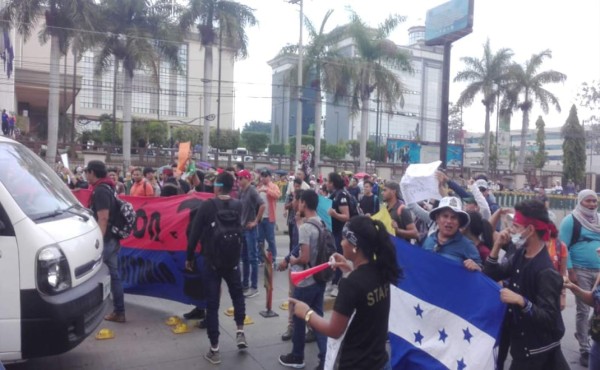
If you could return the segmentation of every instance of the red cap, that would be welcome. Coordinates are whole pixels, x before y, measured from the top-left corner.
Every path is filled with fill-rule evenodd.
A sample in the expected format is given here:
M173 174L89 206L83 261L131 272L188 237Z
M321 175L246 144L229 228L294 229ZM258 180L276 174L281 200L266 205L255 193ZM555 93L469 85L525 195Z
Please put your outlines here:
M247 170L242 170L237 173L237 177L241 179L241 178L245 178L249 180L253 179L252 178L252 174Z

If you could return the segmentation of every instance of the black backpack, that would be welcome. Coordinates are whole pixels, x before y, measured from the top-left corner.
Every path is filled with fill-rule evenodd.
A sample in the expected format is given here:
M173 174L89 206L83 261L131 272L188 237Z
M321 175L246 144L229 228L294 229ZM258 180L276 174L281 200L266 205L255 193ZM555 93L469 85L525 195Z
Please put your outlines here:
M218 270L229 270L239 265L242 247L243 230L240 213L237 209L231 208L230 201L223 201L214 199L209 199L216 207L215 218L210 227L209 235L203 248L206 255L214 268Z
M348 200L349 214L350 218L357 216L362 214L362 210L360 208L358 200L351 194L348 191L344 190L339 190L339 192L336 196L336 200L339 204L339 198L341 194L345 194Z
M317 246L317 254L315 262L315 266L316 266L329 261L331 257L336 251L336 245L334 237L331 231L329 231L323 221L319 223L312 220L307 220L306 223L312 225L318 229L319 231ZM319 272L318 272L313 275L314 280L318 283L326 283L333 278L334 272L332 268L328 268ZM309 267L313 267L310 263L309 263Z
M109 224L111 233L119 240L129 237L133 230L136 218L136 213L131 203L122 200L112 188L107 184L102 184L111 192L115 201L116 207L112 207L109 217Z
M575 217L571 216L573 220L573 224L572 235L568 248L572 247L575 244L580 240L581 234L582 225L580 221Z

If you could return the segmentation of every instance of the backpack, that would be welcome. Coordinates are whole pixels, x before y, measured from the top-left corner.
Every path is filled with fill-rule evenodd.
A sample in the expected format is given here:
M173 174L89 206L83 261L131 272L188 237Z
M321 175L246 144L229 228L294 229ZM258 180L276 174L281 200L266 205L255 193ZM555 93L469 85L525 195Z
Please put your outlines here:
M110 231L119 240L127 238L133 231L136 218L136 213L131 203L125 201L118 197L116 192L108 184L104 184L112 193L115 201L117 212L111 212L109 219Z
M215 218L211 225L210 233L207 242L203 247L208 258L215 269L220 270L234 269L239 263L242 249L243 231L241 220L240 212L230 207L229 202L219 201L213 198L209 200L214 204L216 209Z
M328 262L331 257L336 251L336 245L334 237L331 231L329 231L323 221L319 223L312 220L307 220L306 223L315 226L319 232L317 244L317 254L315 262L315 266ZM315 282L320 283L326 283L333 278L334 272L332 268L328 268L319 272L318 272L313 275Z
M336 200L339 198L340 194L345 194L348 199L349 214L350 218L363 214L363 212L360 208L358 200L351 194L348 191L344 190L340 190L338 194L336 196Z
M568 247L569 248L579 241L581 234L582 225L581 223L576 217L572 216L573 222L572 236L569 244Z

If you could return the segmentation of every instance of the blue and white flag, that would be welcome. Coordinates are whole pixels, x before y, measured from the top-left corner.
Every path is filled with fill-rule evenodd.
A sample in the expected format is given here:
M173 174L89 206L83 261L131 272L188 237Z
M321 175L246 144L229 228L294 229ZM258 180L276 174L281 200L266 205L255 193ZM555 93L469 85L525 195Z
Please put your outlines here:
M394 369L459 369L493 370L495 366L494 348L498 339L506 307L500 300L500 286L480 272L469 272L463 265L428 251L423 250L397 238L392 238L396 246L398 263L403 268L404 278L396 287L391 287L391 307L389 321L389 332L391 348L391 364Z

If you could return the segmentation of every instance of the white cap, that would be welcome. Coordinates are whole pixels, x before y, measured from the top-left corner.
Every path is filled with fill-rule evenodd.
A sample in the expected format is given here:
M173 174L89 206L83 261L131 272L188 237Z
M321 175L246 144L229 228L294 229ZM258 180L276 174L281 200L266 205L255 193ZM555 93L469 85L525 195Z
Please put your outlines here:
M488 189L489 187L487 181L483 179L480 179L476 181L475 182L474 184L479 188L481 188Z

